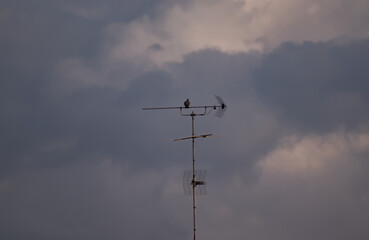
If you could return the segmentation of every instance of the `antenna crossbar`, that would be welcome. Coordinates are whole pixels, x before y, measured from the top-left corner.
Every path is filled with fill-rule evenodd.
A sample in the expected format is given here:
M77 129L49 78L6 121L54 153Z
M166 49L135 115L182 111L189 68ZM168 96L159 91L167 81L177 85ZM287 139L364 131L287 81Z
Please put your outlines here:
M179 141L191 139L198 138L205 138L211 136L213 136L213 134L204 134L202 135L198 135L185 137L177 139L172 140L175 141Z
M209 114L211 110L217 110L215 114L217 117L221 118L224 114L227 108L227 106L224 102L222 98L216 95L215 96L216 100L218 101L219 105L210 105L190 106L190 103L188 98L183 107L181 106L158 107L143 108L143 110L170 110L179 109L182 116L203 116ZM182 111L186 109L204 109L204 113L183 113Z
M143 108L143 110L164 110L169 109L167 110L174 109L193 109L210 108L216 109L219 108L224 108L224 106L220 105L208 105L204 106L198 106L182 107L159 107L147 108Z

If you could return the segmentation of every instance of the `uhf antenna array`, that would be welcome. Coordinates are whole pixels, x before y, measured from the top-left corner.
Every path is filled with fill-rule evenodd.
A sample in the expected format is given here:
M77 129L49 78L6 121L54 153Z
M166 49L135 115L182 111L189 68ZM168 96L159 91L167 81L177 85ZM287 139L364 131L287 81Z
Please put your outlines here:
M202 195L206 193L205 183L206 170L196 170L195 161L195 138L204 138L214 135L212 134L207 134L195 135L195 126L194 121L195 117L208 115L212 110L216 110L215 116L221 118L224 114L227 108L227 106L221 97L215 95L216 100L218 101L218 105L192 106L190 106L190 102L188 98L184 103L184 106L178 107L163 107L143 108L143 110L168 110L179 109L181 116L190 116L192 120L192 135L187 137L176 139L173 141L181 141L188 140L192 139L192 170L185 170L183 178L183 183L184 191L187 196L192 194L193 200L193 239L196 240L196 190L199 189L198 194ZM183 111L188 109L193 109L190 114ZM199 113L195 113L194 109L195 110L201 110L202 108L203 111Z

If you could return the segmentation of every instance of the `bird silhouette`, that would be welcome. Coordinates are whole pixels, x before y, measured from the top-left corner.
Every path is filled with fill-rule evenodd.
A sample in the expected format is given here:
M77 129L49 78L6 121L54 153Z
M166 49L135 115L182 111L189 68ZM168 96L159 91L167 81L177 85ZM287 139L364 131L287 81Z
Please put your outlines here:
M188 98L184 103L185 108L189 108L190 104L190 102Z

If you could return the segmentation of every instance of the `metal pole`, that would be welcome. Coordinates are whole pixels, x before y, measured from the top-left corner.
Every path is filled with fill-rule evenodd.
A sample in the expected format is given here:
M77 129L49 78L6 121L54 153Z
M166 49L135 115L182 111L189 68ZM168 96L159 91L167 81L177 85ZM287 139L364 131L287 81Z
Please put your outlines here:
M192 181L193 185L193 215L194 233L194 240L196 240L196 185L195 166L195 138L192 138L192 146L193 164L193 177ZM195 134L194 129L194 120L195 114L193 111L191 115L192 119L192 136L196 135Z

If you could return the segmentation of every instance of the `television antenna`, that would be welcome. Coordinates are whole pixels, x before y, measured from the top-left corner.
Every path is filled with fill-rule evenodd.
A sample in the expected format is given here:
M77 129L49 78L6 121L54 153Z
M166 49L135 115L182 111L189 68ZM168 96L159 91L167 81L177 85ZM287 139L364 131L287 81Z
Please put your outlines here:
M143 110L170 110L179 109L181 116L190 116L192 120L192 135L187 137L176 139L174 141L192 140L192 170L185 170L183 178L183 183L184 191L186 195L192 195L193 199L193 239L196 240L196 197L197 193L196 190L199 189L198 194L202 195L206 194L205 182L206 170L196 170L195 161L195 139L200 138L206 138L214 135L212 134L207 134L195 135L195 117L208 115L212 110L216 110L215 116L221 118L224 114L227 108L227 106L221 97L215 95L216 100L218 101L218 105L191 106L188 98L184 103L184 106L178 107L161 107L143 108ZM190 114L183 111L188 109L193 109ZM195 110L204 110L201 112L196 114Z

